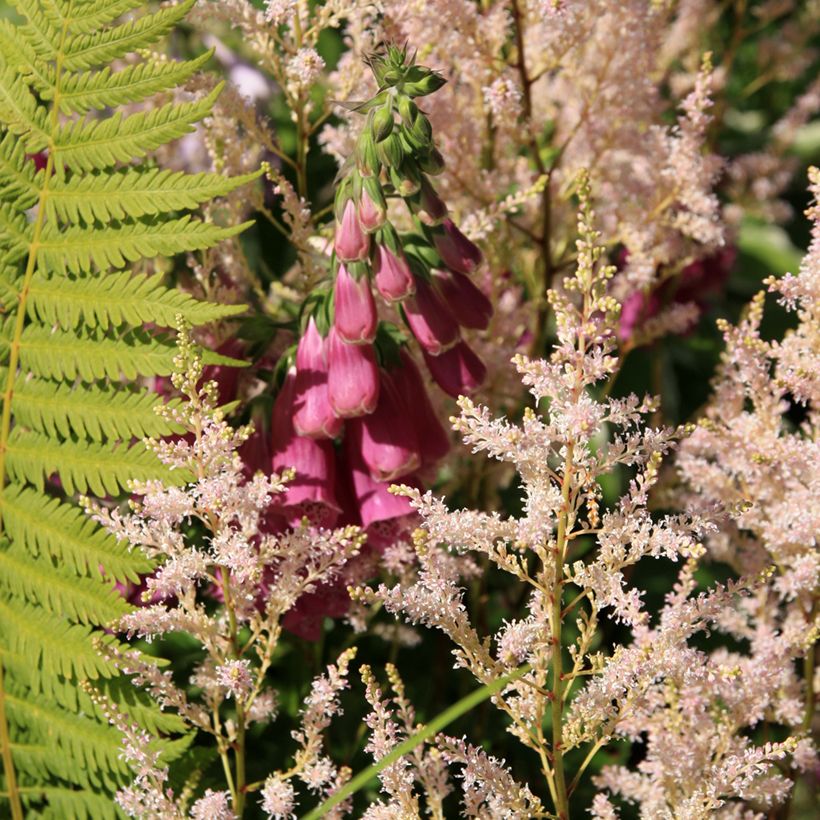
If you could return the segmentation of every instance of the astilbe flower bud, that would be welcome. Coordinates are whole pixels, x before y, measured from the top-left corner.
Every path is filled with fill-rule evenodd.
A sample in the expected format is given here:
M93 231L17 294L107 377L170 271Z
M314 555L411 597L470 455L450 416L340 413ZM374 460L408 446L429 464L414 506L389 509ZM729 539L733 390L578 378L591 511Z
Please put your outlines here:
M491 302L477 286L465 275L455 271L443 270L433 270L433 277L436 287L443 298L448 308L460 325L467 328L485 330L489 325L493 312L493 308Z
M396 255L383 245L376 245L373 262L374 278L377 289L382 297L388 302L401 301L414 293L416 289L415 281L404 255Z
M440 421L430 401L423 378L411 355L405 347L400 352L401 366L390 371L394 383L406 406L412 409L412 417L416 429L422 468L431 467L447 455L450 449L450 438Z
M416 293L403 303L406 320L414 336L424 351L433 356L439 355L457 343L461 339L458 323L432 285L421 277L416 277Z
M334 325L340 338L349 343L355 344L372 342L375 337L378 321L376 307L367 275L362 275L357 279L349 273L345 265L340 265L338 270L334 287Z
M295 410L293 418L294 429L299 435L314 438L335 438L342 430L342 421L334 413L329 399L327 355L327 345L318 330L314 318L310 318L307 328L298 345L296 356L295 399Z
M271 427L273 445L272 468L274 472L281 472L292 468L295 473L292 479L287 483L285 492L276 499L290 523L297 523L306 514L314 523L331 527L340 510L334 491L335 477L335 457L332 442L317 440L298 435L294 428L296 367L292 367L288 372L274 404Z
M415 471L421 464L420 450L416 430L412 420L412 408L406 407L390 375L382 371L379 401L373 413L348 422L347 432L352 438L352 445L358 449L372 476L380 481L392 481Z
M482 384L486 376L486 368L483 362L465 342L460 342L452 348L437 356L431 356L424 352L424 358L431 375L441 389L456 399L460 395L470 395Z
M368 257L369 249L369 236L363 229L359 221L356 207L352 199L346 201L341 221L337 226L334 246L337 257L343 262L360 261Z
M445 219L442 224L442 230L435 233L434 240L435 246L442 260L447 267L460 273L467 274L473 273L482 261L482 254L478 247L463 234L450 219Z
M372 413L376 406L380 391L378 369L372 344L355 345L344 342L339 336L335 328L331 328L328 338L327 350L328 358L328 396L331 408L338 418L352 418Z

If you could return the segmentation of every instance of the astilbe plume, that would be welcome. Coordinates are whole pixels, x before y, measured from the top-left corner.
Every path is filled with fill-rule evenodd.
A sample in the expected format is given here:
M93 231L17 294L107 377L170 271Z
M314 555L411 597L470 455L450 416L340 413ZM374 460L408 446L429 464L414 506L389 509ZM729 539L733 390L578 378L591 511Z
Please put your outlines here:
M509 718L508 730L538 756L555 812L542 811L522 783L496 791L490 816L568 816L568 801L596 752L618 738L637 740L647 726L660 736L637 773L612 769L603 772L599 785L644 803L647 817L701 817L733 798L773 801L783 796L789 784L770 767L795 748L792 740L757 747L743 731L756 720L744 711L752 693L735 687L739 660L719 651L710 656L689 643L695 632L721 625L759 595L765 580L754 576L697 594L693 574L705 551L700 541L717 526L698 511L658 515L649 512L649 493L658 481L660 464L690 429L645 426L642 417L656 407L653 399L596 397L594 387L617 372L616 341L619 311L607 288L615 269L603 265L586 181L581 179L577 273L549 296L557 319L557 341L550 360L515 359L515 366L544 414L528 408L519 425L493 416L463 396L454 426L474 450L514 464L522 483L524 513L519 519L468 510L452 511L431 494L407 487L399 491L410 497L423 522L415 540L420 568L415 583L363 589L356 594L416 623L441 630L453 641L455 662L484 685L528 665L492 702ZM528 588L528 614L485 636L471 623L457 573L448 559L448 552L478 552ZM644 557L684 562L678 581L655 619L644 607L641 592L627 583L632 567ZM446 760L464 762L465 816L484 816L483 799L473 799L470 792L487 760L480 750L445 739L440 750ZM611 508L603 508L599 478L617 468L634 471L627 493ZM606 616L628 626L632 639L606 655L598 647L599 622ZM587 753L573 772L565 772L565 756L575 748ZM599 817L616 816L615 808L602 793L594 805ZM380 697L372 696L373 724L384 725ZM677 735L672 728L691 715L691 731ZM388 782L382 787L395 802L397 786ZM567 619L575 621L575 638L567 640Z
M201 691L195 701L165 672L135 652L101 646L101 651L164 708L174 709L190 727L209 736L225 767L227 792L205 796L191 807L191 818L240 816L247 798L245 774L246 733L251 724L270 721L276 714L276 697L266 677L282 632L284 618L302 596L333 580L347 562L357 554L362 542L359 528L350 525L333 531L309 526L307 521L273 535L267 529L264 516L285 491L292 473L247 475L238 451L252 433L252 427L231 428L216 405L217 384L203 379L203 366L187 330L182 326L172 382L183 401L161 406L163 416L189 433L186 437L148 442L161 461L190 478L182 487L165 487L161 482L134 483L130 512L86 502L88 512L117 538L142 551L159 565L147 581L143 596L149 603L120 618L115 630L150 641L173 632L185 632L199 643L204 654L190 682ZM325 678L317 680L305 706L303 730L295 737L301 748L296 768L283 781L321 765L325 780L314 771L310 784L332 788L342 775L321 754L321 730L338 705L334 693L343 687L351 653L345 654ZM122 808L136 818L161 818L183 815L165 808L174 799L163 784L162 768L153 757L143 762L138 750L142 741L111 712L112 722L126 731L126 758L133 762L137 780L117 797ZM222 603L215 609L206 602L216 596Z

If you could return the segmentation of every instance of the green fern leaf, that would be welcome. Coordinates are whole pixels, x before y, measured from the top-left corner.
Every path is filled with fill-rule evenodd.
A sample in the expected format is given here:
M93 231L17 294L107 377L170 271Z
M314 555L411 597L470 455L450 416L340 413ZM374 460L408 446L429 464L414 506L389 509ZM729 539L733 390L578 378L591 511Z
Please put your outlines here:
M224 228L186 216L176 220L162 221L152 219L100 229L78 227L62 230L52 222L44 231L39 251L40 265L66 275L70 270L78 272L90 272L93 266L102 271L112 268L121 268L144 257L171 256L186 250L197 250L209 247L246 229L250 223Z
M197 0L182 0L178 4L169 6L159 10L156 14L146 15L111 29L81 34L70 39L65 49L64 67L66 71L93 68L100 65L109 64L129 53L149 46L176 26L187 14Z
M46 495L30 487L9 486L0 498L0 507L6 532L12 542L24 544L31 555L47 557L81 577L107 578L119 582L137 582L141 575L151 571L153 565L141 552L131 550L98 527L77 507Z
M114 449L106 445L67 440L56 446L53 440L39 434L15 429L9 439L6 465L9 473L16 483L29 482L42 492L49 476L59 473L62 484L70 495L76 492L100 496L117 495L128 490L130 482L161 479L168 484L182 484L191 477L182 470L172 471L159 463L155 455L140 442L128 447L124 442Z
M34 801L47 800L47 806L36 816L43 820L114 820L122 816L120 812L107 796L89 789L74 789L58 786L35 787L28 791L24 791L25 801L30 808L29 817L34 818L31 807Z
M115 21L124 14L144 6L144 0L84 0L80 4L74 0L41 0L44 9L54 24L58 25L69 24L72 32L76 34L85 34L92 33Z
M32 379L19 386L13 397L13 410L18 423L51 437L69 438L73 435L95 441L126 439L132 436L157 438L183 432L182 428L171 424L157 414L154 410L163 403L157 394L146 391L118 390L105 383L78 390L72 385L52 383L38 379Z
M27 157L23 144L12 133L7 133L0 142L0 197L9 201L14 201L14 205L18 211L26 210L36 202L39 196L40 188L35 182L36 174L33 163Z
M28 152L35 152L43 149L48 143L48 136L45 130L45 118L43 110L38 106L36 99L18 74L8 66L0 64L0 121L9 132L23 138Z
M194 209L202 203L222 196L258 177L260 172L231 178L209 173L189 174L158 169L145 171L129 168L104 176L94 174L65 181L56 181L48 197L49 218L66 222L92 224L96 221L103 222L158 215L175 211Z
M30 292L29 314L46 324L58 324L65 329L73 329L82 323L91 328L98 327L104 330L124 324L139 325L146 322L162 327L173 327L179 314L192 325L206 324L244 312L244 306L201 302L179 290L165 287L162 283L163 276L134 275L124 272L98 277L54 278L42 280L39 276L33 279Z
M211 50L192 60L187 61L149 62L132 64L114 73L107 67L95 73L79 73L67 75L63 81L59 97L60 110L67 114L75 113L82 114L94 109L99 110L109 107L140 102L147 97L181 85L204 66L213 54ZM46 98L51 99L53 95L53 86L43 93Z

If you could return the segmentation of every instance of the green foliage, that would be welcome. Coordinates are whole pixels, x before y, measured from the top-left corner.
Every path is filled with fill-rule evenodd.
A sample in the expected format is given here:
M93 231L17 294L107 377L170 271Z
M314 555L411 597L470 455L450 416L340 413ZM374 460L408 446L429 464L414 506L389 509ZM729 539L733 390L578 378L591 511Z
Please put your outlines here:
M157 167L149 157L156 148L189 132L210 112L221 85L198 101L171 103L171 92L201 68L211 53L181 63L155 58L149 48L183 19L195 0L186 0L122 20L123 15L145 7L134 0L13 0L20 20L0 19L0 379L2 394L0 427L0 724L3 770L0 816L21 817L21 807L37 817L106 818L119 816L110 795L129 775L119 756L119 737L77 683L90 679L129 716L158 736L183 729L180 718L164 714L117 677L115 668L98 653L95 642L114 643L116 638L100 629L130 610L113 582L136 582L152 565L98 528L76 504L75 493L121 498L131 480L185 480L185 475L170 475L139 440L180 432L153 412L161 399L146 389L122 383L169 374L176 351L166 332L180 315L195 325L235 315L243 309L200 302L166 285L161 276L123 270L139 260L206 249L246 227L221 227L187 213L254 178L172 172ZM159 739L168 761L181 753L187 744ZM30 154L44 152L46 168L37 169ZM129 56L125 66L112 71L111 62ZM231 363L227 358L209 354L209 362Z

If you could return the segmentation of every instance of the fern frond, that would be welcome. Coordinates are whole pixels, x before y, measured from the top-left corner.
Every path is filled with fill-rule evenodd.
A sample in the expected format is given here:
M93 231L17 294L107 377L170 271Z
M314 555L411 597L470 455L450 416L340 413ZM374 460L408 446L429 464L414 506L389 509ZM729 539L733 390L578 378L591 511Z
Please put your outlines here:
M113 449L109 446L68 439L57 444L51 439L35 432L21 432L18 427L9 438L6 466L11 477L18 483L28 482L42 492L47 477L59 472L61 482L69 494L77 493L115 496L129 489L129 482L161 479L171 485L184 483L190 476L183 471L171 471L159 463L154 453L138 442L129 447L124 443Z
M3 549L0 544L0 584L10 593L37 604L55 615L67 615L81 623L109 624L113 622L128 612L130 608L114 587L101 581L88 578L79 578L56 568L50 561L32 559L24 549L17 547Z
M39 0L52 20L58 24L68 23L75 34L85 34L94 32L115 21L124 14L144 6L144 0L86 0L80 3L74 2L68 3L64 0Z
M48 197L49 218L74 223L82 222L89 224L157 215L170 212L197 208L202 203L223 196L258 177L260 172L236 177L228 177L211 173L188 174L183 172L173 172L156 168L145 171L129 168L106 175L94 174L65 181L56 181Z
M6 248L6 261L14 262L27 253L31 234L31 229L24 214L20 212L15 206L7 203L0 203L0 244Z
M12 133L7 133L0 142L0 197L11 202L18 211L24 211L33 205L39 197L40 189L35 182L36 174L33 164L27 157L23 144Z
M146 48L173 29L187 14L197 0L181 0L181 2L161 9L154 14L145 15L110 29L81 34L70 39L65 48L64 67L66 71L75 71L79 69L88 69L105 64L109 64L131 52Z
M72 385L54 383L37 379L31 379L18 387L13 398L13 408L17 421L24 426L52 437L68 438L73 435L99 442L106 440L128 439L133 436L157 438L183 432L182 428L172 425L154 411L163 402L157 394L147 391L118 390L106 384L90 385L85 390L78 390Z
M18 73L6 65L0 64L0 121L9 132L23 138L26 149L30 152L42 150L48 143L48 136L45 130L45 113L38 105L36 99Z
M176 315L180 315L192 325L206 324L244 312L245 306L202 302L177 289L168 288L162 284L163 276L134 275L124 272L99 277L53 278L48 279L34 278L30 291L29 314L46 324L58 324L65 329L73 329L82 323L91 328L98 327L104 330L127 323L134 325L150 322L159 327L174 327Z
M161 255L172 256L186 250L197 250L209 247L246 229L250 223L227 227L221 227L186 216L176 220L164 221L152 219L103 228L74 227L62 230L52 222L44 231L39 250L40 263L47 269L55 270L65 275L70 271L89 273L94 265L99 272L112 268L123 268L130 262Z
M108 66L97 72L69 74L64 78L59 95L60 110L66 114L83 114L93 109L100 110L109 107L140 102L149 96L182 85L212 57L213 49L192 60L184 61L152 61L130 65L113 73ZM50 99L53 94L53 87L43 94Z
M106 119L78 120L59 129L55 141L55 152L64 166L77 173L105 169L119 162L129 162L136 158L142 158L163 144L192 132L196 123L209 113L224 84L220 82L211 93L199 100L181 104L170 102L160 108L144 111L125 117L120 112Z
M3 515L4 529L12 542L24 544L31 555L47 557L81 577L107 578L120 582L137 582L141 574L146 574L153 568L151 563L140 551L132 551L96 525L77 507L28 487L13 485L6 488L0 499L0 511Z
M114 820L121 817L120 812L107 795L101 794L90 789L74 789L58 786L48 786L44 787L22 788L24 799L29 806L33 802L47 801L47 806L36 816L41 820L100 820ZM35 816L30 812L29 817Z

